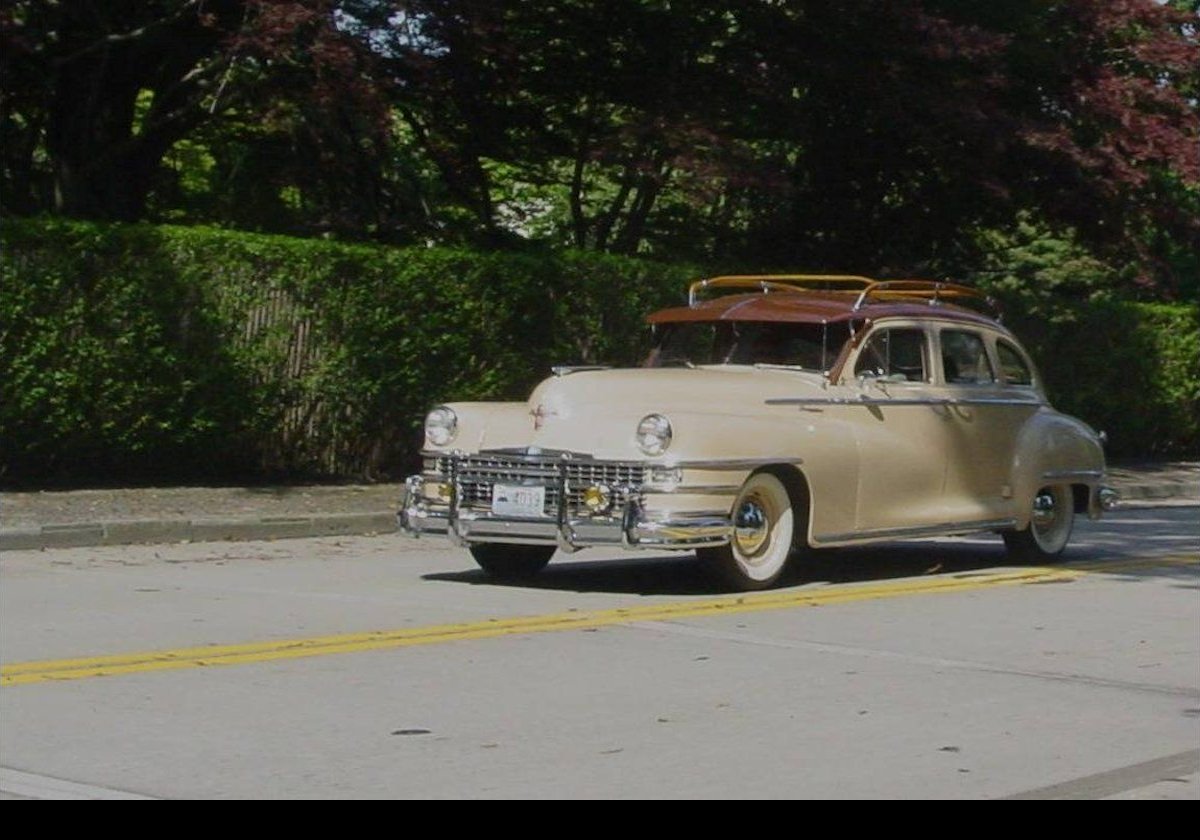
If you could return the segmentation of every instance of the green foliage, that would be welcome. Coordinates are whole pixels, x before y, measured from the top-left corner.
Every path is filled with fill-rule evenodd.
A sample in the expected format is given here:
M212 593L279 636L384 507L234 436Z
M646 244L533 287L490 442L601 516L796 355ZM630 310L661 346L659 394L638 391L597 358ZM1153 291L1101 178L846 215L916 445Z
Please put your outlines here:
M363 246L203 229L22 220L0 222L4 258L0 279L0 479L14 483L245 478L270 474L364 476L401 473L415 457L423 414L431 404L448 399L521 398L556 363L635 360L640 349L641 319L648 309L678 298L694 272L605 255L480 253L461 250Z
M431 404L452 399L522 399L553 363L634 363L644 350L642 318L648 311L680 301L685 284L701 271L588 252L503 254L432 248L388 248L203 229L22 220L0 222L0 479L8 484L244 479L273 476L398 476L414 462L423 414ZM1200 453L1200 318L1195 307L1132 303L1095 293L1108 273L1071 260L1065 244L1040 241L1023 245L1031 256L995 278L994 290L1008 297L1015 331L1027 340L1057 406L1108 432L1114 456ZM1061 294L1089 277L1087 295ZM1059 294L1029 292L1036 283L1050 284ZM1055 274L1062 261L1076 268Z
M1106 260L1138 265L1118 278L1141 295L1154 283L1162 300L1196 298L1200 231L1200 39L1193 0L1078 0L1074 2L960 0L737 2L729 0L558 0L552 3L491 3L478 0L158 0L154 3L11 0L0 14L0 212L22 215L50 212L79 218L219 225L248 230L396 244L506 246L517 242L719 264L912 276L975 260L973 232L1030 213L1075 231L1079 241Z
M60 474L87 475L101 481L153 474L156 465L169 461L175 471L203 477L209 473L208 451L219 446L231 459L241 456L251 420L244 414L245 378L229 352L216 315L195 304L195 292L178 273L152 227L118 235L92 225L5 223L2 229L4 259L0 265L0 476L29 480L47 479Z
M1143 303L1130 299L1136 292L1137 264L1117 268L1098 259L1081 246L1070 231L1052 231L1024 214L1011 229L981 231L976 238L984 257L981 269L964 278L997 298L1011 327L1023 338L1042 369L1049 393L1057 407L1109 433L1109 453L1119 457L1200 453L1200 312L1195 304L1175 305ZM1180 279L1187 279L1187 267L1180 262Z
M1183 456L1194 457L1200 453L1200 311L1194 306L1107 301L1088 305L1062 304L1051 321L1024 318L1011 324L1040 365L1051 399L1057 408L1081 418L1109 435L1108 453L1114 457Z
M1001 300L1007 308L1025 315L1051 319L1062 316L1062 303L1067 302L1083 302L1110 299L1124 276L1080 246L1070 232L1053 232L1023 214L1010 229L990 229L979 232L975 238L981 257L978 268L968 273L965 279Z

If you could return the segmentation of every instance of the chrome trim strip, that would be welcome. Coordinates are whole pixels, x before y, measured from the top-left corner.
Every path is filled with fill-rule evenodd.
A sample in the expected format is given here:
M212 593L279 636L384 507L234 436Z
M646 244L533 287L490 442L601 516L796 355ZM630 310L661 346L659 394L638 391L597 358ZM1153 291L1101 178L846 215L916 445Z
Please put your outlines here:
M764 401L766 405L788 405L807 406L830 405L897 406L947 406L968 405L1035 406L1044 406L1044 401L1012 398L893 398L864 397L857 398L770 398Z
M546 477L562 463L590 465L596 464L614 467L643 468L649 466L663 466L646 460L621 460L599 459L588 453L581 453L557 450L543 450L527 447L515 449L483 449L476 452L468 452L461 450L422 450L420 454L421 458L442 459L504 459L515 465L524 464L526 468L543 470L537 476Z
M652 468L656 467L724 471L733 471L754 469L758 467L779 464L799 465L804 462L800 458L788 457L759 457L755 458L744 458L680 461L646 462L646 465Z
M667 469L736 470L752 469L773 464L788 464L797 465L803 463L801 458L767 457L691 460L618 460L600 459L590 454L546 450L531 452L496 449L469 453L459 450L448 451L423 450L420 455L425 458L448 458L452 460L463 459L499 457L512 460L514 464L526 463L528 469L535 470L540 466L542 472L530 472L529 478L550 478L560 463L604 466L616 468L643 469L663 468ZM513 466L514 471L523 467Z
M936 525L899 528L888 528L838 534L814 536L813 541L818 544L825 544L863 542L893 539L908 539L969 533L978 531L999 530L1015 527L1016 521L1010 518L960 523L944 523Z
M733 530L728 515L722 514L688 516L686 519L644 522L634 526L631 538L632 544L640 547L653 546L682 548L725 544Z
M737 485L697 485L693 486L677 485L669 488L649 483L642 487L642 492L647 495L736 495L741 488Z
M1069 478L1092 479L1097 480L1103 477L1103 472L1100 470L1082 470L1057 470L1044 472L1041 477L1044 480L1066 479Z
M865 397L857 401L857 404L869 406L934 406L943 407L949 405L951 401L947 399L937 398L891 398Z
M796 405L800 406L813 405L860 405L865 403L866 400L855 398L770 398L763 402L767 405Z
M551 367L552 374L557 377L561 377L579 372L606 370L612 369L611 365L557 365Z
M986 405L1009 406L1022 406L1039 407L1044 405L1044 401L1038 400L1011 398L999 398L979 397L977 398L957 398L947 399L945 403L952 406L957 405Z

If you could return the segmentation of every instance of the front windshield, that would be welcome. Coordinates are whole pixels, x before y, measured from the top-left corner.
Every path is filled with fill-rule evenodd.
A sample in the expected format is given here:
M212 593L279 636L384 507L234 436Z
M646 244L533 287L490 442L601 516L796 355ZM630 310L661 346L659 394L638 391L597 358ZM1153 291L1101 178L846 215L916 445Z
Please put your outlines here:
M682 322L666 324L660 327L655 345L644 363L644 367L691 366L729 364L786 366L821 372L833 363L838 348L826 345L826 330L822 324L778 322L717 321L713 322Z

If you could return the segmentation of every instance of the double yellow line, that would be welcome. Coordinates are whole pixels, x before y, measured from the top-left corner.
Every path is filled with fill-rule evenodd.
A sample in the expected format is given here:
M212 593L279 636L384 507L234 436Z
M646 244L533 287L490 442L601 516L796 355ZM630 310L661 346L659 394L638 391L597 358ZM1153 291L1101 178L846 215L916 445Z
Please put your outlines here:
M1014 571L971 573L885 583L806 589L592 611L578 611L473 622L254 643L183 648L147 652L19 663L0 667L0 685L6 686L156 671L243 664L444 643L502 636L597 628L603 626L835 604L925 594L957 592L1012 585L1074 580L1092 572L1116 573L1166 565L1200 566L1199 557L1181 555L1115 563L1097 563L1061 568L1033 568Z

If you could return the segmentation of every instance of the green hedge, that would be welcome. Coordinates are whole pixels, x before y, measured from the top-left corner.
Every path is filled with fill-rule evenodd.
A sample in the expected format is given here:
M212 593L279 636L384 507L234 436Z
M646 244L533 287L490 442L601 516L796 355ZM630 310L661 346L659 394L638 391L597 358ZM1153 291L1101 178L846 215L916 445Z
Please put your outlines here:
M147 480L223 480L256 477L369 477L400 474L412 465L422 416L432 402L450 399L521 397L557 363L635 360L643 339L642 318L648 310L679 299L695 270L594 254L484 253L443 249L369 247L208 229L35 220L0 221L0 480L6 484L95 483Z
M587 253L480 253L460 250L371 247L206 229L33 220L0 221L0 481L6 485L89 484L140 481L208 481L276 477L372 477L400 475L413 464L422 416L430 404L447 399L521 398L557 362L633 362L642 350L644 313L679 300L696 269ZM1116 455L1196 454L1200 449L1200 328L1195 307L1106 303L1014 326L1032 347L1056 405L1107 431Z

